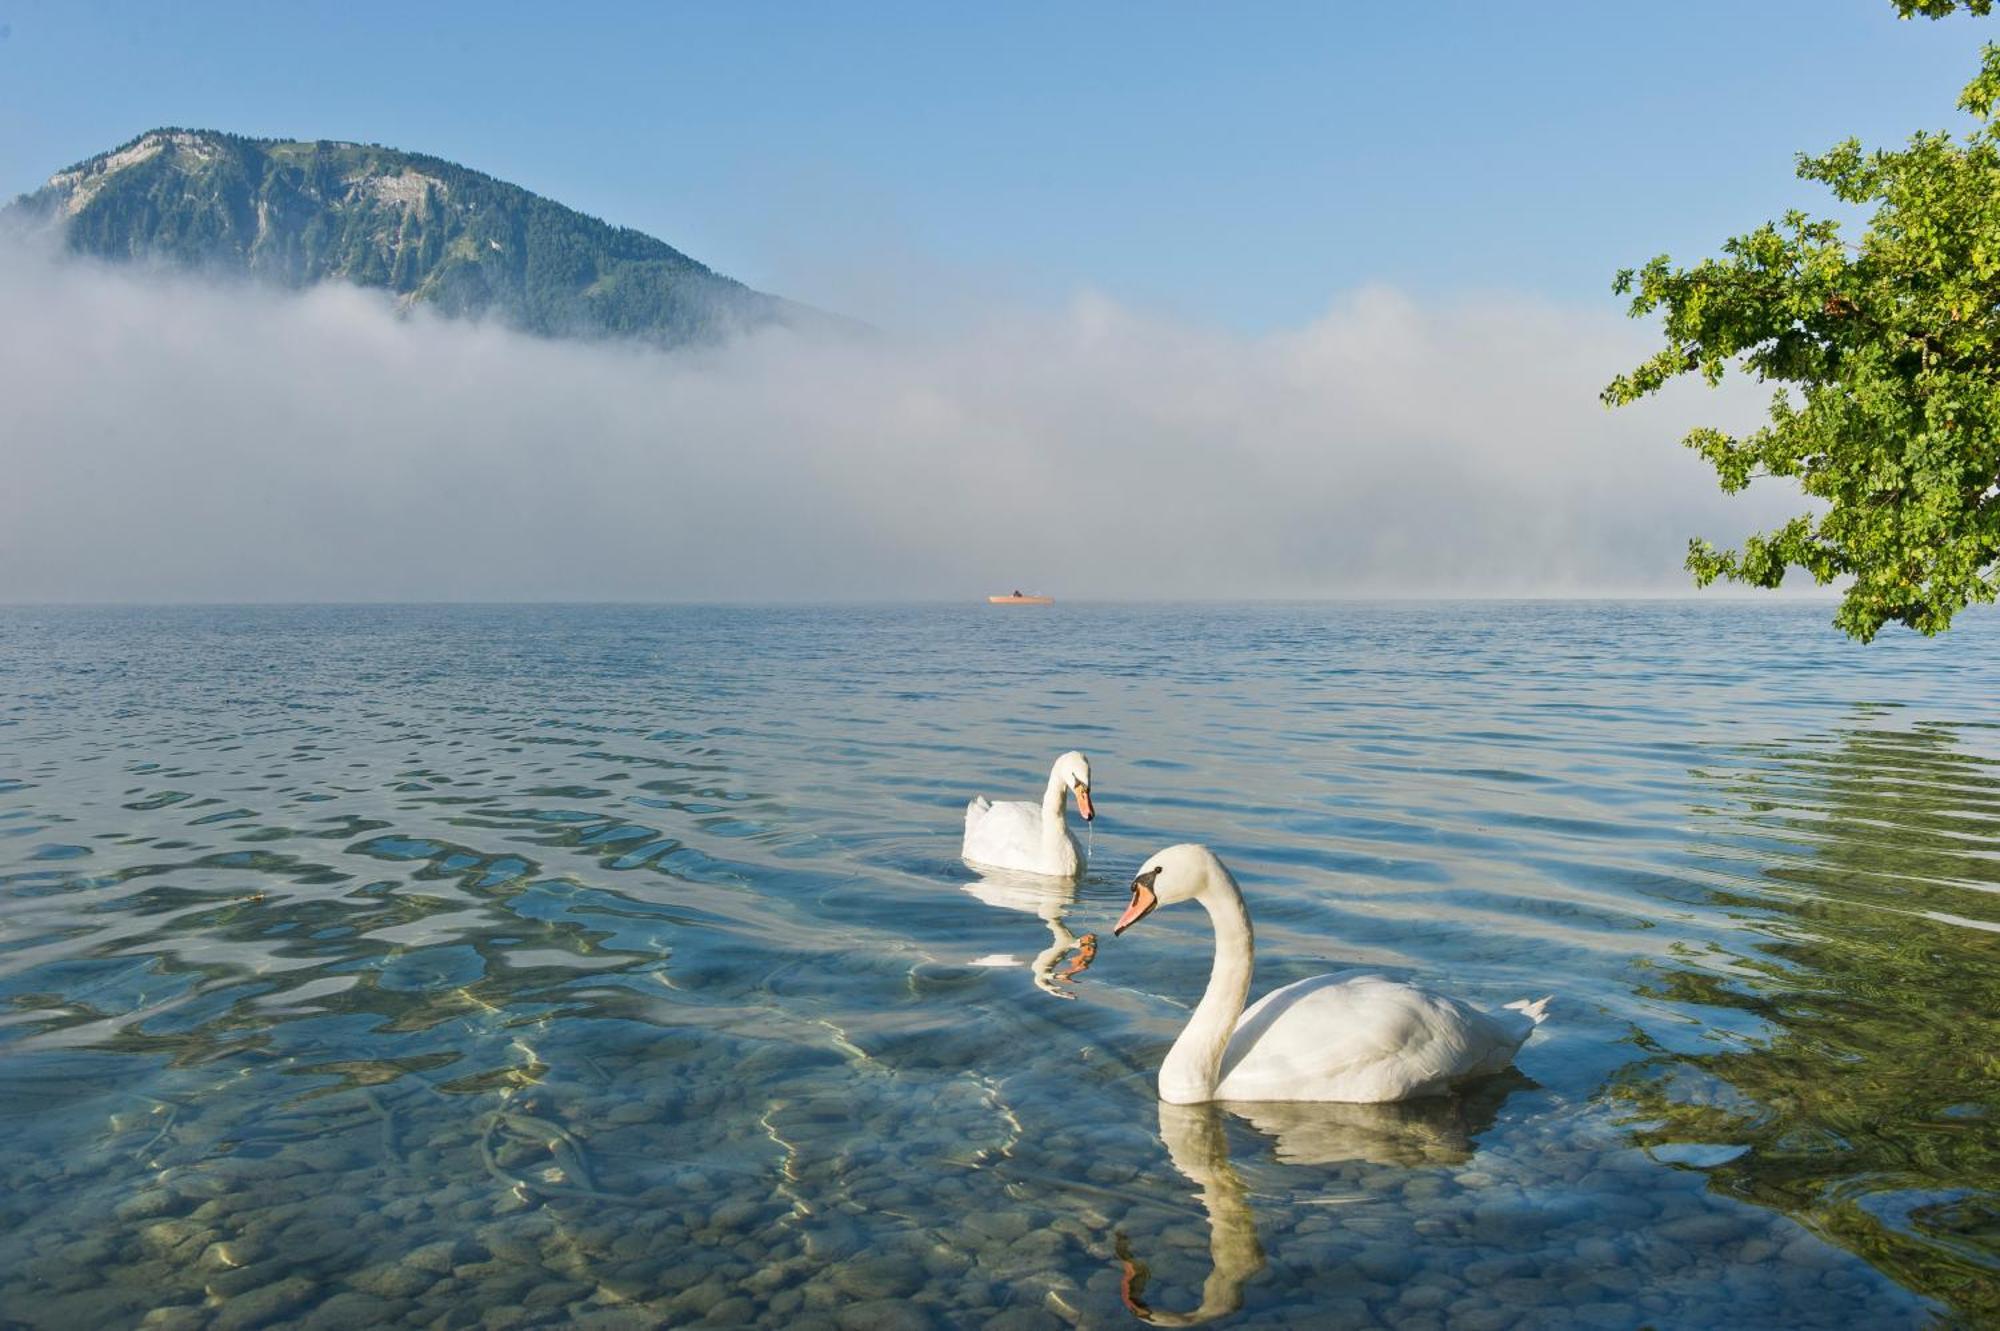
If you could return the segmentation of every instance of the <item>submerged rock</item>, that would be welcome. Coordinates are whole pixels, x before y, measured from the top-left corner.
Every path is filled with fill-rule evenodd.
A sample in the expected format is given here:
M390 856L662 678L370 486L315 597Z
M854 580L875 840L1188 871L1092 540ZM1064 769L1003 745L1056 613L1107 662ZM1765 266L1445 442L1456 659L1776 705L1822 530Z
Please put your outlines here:
M926 1274L922 1264L911 1258L898 1256L859 1257L842 1264L831 1272L833 1282L840 1291L855 1299L870 1300L907 1296L923 1286Z
M216 1331L244 1331L265 1326L309 1301L317 1291L317 1283L305 1275L296 1275L251 1290L228 1299L218 1311L212 1324Z
M934 1318L916 1304L894 1299L878 1299L851 1304L836 1311L835 1322L841 1331L929 1331L935 1324Z

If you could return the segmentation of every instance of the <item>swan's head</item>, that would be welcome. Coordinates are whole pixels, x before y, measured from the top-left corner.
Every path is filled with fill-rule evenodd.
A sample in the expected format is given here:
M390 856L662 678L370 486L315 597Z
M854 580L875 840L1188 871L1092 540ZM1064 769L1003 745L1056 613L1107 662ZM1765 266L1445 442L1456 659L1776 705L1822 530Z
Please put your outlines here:
M1075 795L1081 815L1087 821L1094 819L1094 810L1090 790L1090 768L1088 759L1080 751L1069 751L1059 756L1052 770L1052 778Z
M1180 844L1158 852L1144 864L1131 884L1132 900L1114 928L1114 935L1119 934L1160 906L1198 898L1212 888L1234 883L1228 870L1207 847L1195 844Z

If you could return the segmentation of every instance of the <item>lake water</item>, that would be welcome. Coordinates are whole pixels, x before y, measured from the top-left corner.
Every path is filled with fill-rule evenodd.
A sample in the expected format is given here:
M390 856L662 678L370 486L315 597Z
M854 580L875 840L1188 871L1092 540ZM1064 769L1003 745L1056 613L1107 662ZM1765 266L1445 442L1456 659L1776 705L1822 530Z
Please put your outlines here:
M1975 613L1943 640L1843 641L1825 605L1657 603L1202 607L9 609L0 626L0 1326L662 1326L1107 1328L1206 1317L1231 1326L1462 1328L1918 1327L2000 1320L2000 617ZM1484 1006L1553 992L1553 1013L1505 1077L1423 1105L1160 1110L1152 1075L1207 976L1206 916L1184 905L1111 939L1130 875L1149 852L1181 839L1212 844L1242 879L1259 932L1256 991L1351 964L1426 979ZM1057 751L1087 751L1099 810L1086 880L1069 896L979 880L955 858L968 796L1034 797ZM1095 964L1068 979L1074 935L1100 933Z

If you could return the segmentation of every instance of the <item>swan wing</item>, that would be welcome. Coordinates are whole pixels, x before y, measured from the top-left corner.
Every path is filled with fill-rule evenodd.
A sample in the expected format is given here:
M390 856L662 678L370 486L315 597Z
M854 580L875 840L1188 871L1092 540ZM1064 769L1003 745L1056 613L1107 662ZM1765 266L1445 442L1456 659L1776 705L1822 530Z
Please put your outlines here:
M1044 843L1043 812L1038 805L1022 802L991 802L979 810L980 800L969 806L961 857L977 865L1045 874L1074 872L1074 864L1049 863Z
M1270 992L1242 1015L1226 1051L1215 1098L1230 1100L1320 1100L1378 1103L1439 1093L1456 1080L1502 1069L1535 1024L1522 1013L1507 1013L1522 1027L1518 1030L1452 997L1379 975L1346 973L1313 977Z

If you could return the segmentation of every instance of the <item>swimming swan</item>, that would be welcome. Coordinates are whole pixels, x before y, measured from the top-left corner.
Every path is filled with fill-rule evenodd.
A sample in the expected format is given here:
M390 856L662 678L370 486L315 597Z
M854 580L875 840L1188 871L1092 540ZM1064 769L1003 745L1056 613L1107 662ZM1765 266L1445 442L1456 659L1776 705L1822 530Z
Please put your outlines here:
M1081 854L1064 818L1068 793L1074 791L1083 819L1094 819L1088 760L1082 753L1070 750L1055 760L1040 806L1026 802L992 802L981 796L968 802L961 856L974 866L1060 877L1075 877L1081 866Z
M1165 849L1148 860L1132 883L1132 901L1113 929L1118 935L1161 905L1196 899L1209 911L1217 942L1213 969L1205 994L1161 1066L1158 1086L1162 1101L1191 1105L1217 1100L1387 1102L1437 1094L1461 1079L1499 1072L1544 1018L1549 998L1511 1003L1503 1013L1487 1014L1449 996L1373 974L1345 973L1317 976L1277 989L1244 1012L1254 961L1253 932L1239 887L1227 868L1206 847L1184 844Z

